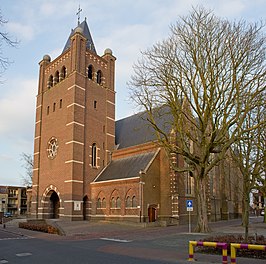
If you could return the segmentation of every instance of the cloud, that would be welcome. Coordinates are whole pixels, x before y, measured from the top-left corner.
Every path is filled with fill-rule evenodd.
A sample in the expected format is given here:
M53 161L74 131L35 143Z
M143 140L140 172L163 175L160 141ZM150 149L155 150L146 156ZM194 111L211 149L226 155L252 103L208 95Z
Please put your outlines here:
M10 22L7 24L7 28L8 30L11 34L16 36L19 40L23 40L28 41L32 40L34 36L34 29L32 26L24 25L20 23L14 22Z
M1 140L6 136L10 137L15 138L19 135L19 137L27 137L30 131L32 131L34 116L35 118L35 96L37 88L37 79L14 79L9 82L9 86L8 88L4 86L5 90L4 97L0 98L0 114L1 118L0 127L0 136Z

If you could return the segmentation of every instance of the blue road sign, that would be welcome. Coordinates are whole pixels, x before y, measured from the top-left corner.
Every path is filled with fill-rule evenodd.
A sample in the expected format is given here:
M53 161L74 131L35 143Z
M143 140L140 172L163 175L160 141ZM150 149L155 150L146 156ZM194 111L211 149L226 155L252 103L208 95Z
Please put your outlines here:
M191 200L186 200L186 203L187 211L193 211L193 201Z

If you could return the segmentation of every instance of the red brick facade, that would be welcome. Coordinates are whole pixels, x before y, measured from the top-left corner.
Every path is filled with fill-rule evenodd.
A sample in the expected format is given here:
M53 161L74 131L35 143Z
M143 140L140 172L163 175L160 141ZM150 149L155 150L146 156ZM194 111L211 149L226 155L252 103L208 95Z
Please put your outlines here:
M114 77L115 59L110 50L106 50L104 55L100 57L86 49L86 40L81 31L77 30L71 39L71 47L52 62L47 54L40 63L39 85L36 108L36 120L34 148L34 159L32 203L32 216L45 218L54 217L62 217L79 220L83 218L82 208L83 200L90 196L89 184L106 164L110 157L110 152L114 149L115 107ZM97 161L92 165L92 145L96 145ZM48 148L55 148L49 151L55 155L48 158L49 153ZM56 142L52 146L51 139ZM51 197L52 193L56 193L55 197Z
M188 218L188 213L186 209L186 199L194 200L194 209L192 216L196 211L196 204L192 178L188 174L171 172L169 160L165 152L152 142L115 150L115 59L110 49L106 49L104 56L99 56L87 47L86 40L81 28L77 27L70 39L70 46L58 57L52 61L47 54L40 63L39 83L36 107L36 122L35 129L33 183L30 212L31 217L40 218L62 218L70 220L79 220L100 219L151 222L158 220L164 220L168 222L186 222ZM238 202L239 196L231 187L233 173L229 163L223 166L223 171L214 171L215 176L210 184L209 207L210 219L220 219L225 215L229 216L241 212ZM111 180L97 182L97 178L100 173L110 162L134 155L151 152L155 153L145 171L141 171L133 177L125 178L118 175ZM175 157L177 163L183 166L183 160Z

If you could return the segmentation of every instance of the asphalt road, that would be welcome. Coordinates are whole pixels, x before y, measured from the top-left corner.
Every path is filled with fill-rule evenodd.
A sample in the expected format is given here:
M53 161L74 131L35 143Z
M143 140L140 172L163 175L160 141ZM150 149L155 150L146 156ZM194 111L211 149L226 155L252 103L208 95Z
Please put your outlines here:
M113 227L113 232L107 232L111 227L105 226L99 227L99 232L95 233L91 236L86 235L70 236L63 237L18 229L12 231L11 227L4 230L0 224L0 263L11 263L44 264L62 263L81 264L85 263L94 264L147 264L151 263L154 264L177 263L181 264L188 263L192 263L187 261L188 255L188 241L201 239L204 234L188 234L186 226L162 228L131 229L121 231ZM213 256L196 253L194 258L198 259L197 263L222 263L221 255ZM265 263L265 260L246 259L238 258L237 263L246 264L260 264ZM213 223L213 228L222 229L226 228L227 222ZM233 230L238 221L230 221Z
M18 263L37 264L57 263L72 264L77 263L84 264L82 263L113 264L121 263L134 264L145 264L152 263L157 264L170 263L167 261L152 259L149 257L137 256L139 251L139 247L135 245L131 247L131 242L123 242L101 239L70 241L47 240L11 235L7 238L0 230L0 236L2 237L0 240L0 263ZM127 247L123 245L127 243Z

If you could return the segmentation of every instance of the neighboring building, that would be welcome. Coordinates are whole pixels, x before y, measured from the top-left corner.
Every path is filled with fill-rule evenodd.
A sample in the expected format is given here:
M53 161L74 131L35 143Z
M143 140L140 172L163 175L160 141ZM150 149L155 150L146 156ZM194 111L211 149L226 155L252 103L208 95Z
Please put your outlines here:
M6 186L0 186L0 212L5 212L7 211L8 195L8 191Z
M9 212L13 216L25 215L27 211L27 200L26 189L25 187L9 186L0 186L0 202L1 200L0 208L0 212L5 212L3 213Z
M39 84L36 107L36 122L35 129L33 183L32 192L28 193L29 201L28 207L31 217L38 218L61 218L71 220L80 220L99 219L152 222L159 220L175 223L187 221L188 217L186 202L189 199L194 201L194 210L191 216L195 215L196 207L193 176L185 173L175 173L171 169L169 160L164 150L158 147L155 142L156 136L143 117L144 113L134 115L115 122L115 58L110 49L106 49L102 57L97 54L86 20L72 31L63 50L62 54L52 61L49 56L45 55L40 63ZM216 168L210 183L209 208L210 219L216 220L236 216L241 212L239 205L241 199L231 180L234 174L228 160L228 165ZM184 161L179 157L173 157L180 166L184 166ZM160 119L162 127L164 122ZM235 185L240 182L235 180Z

